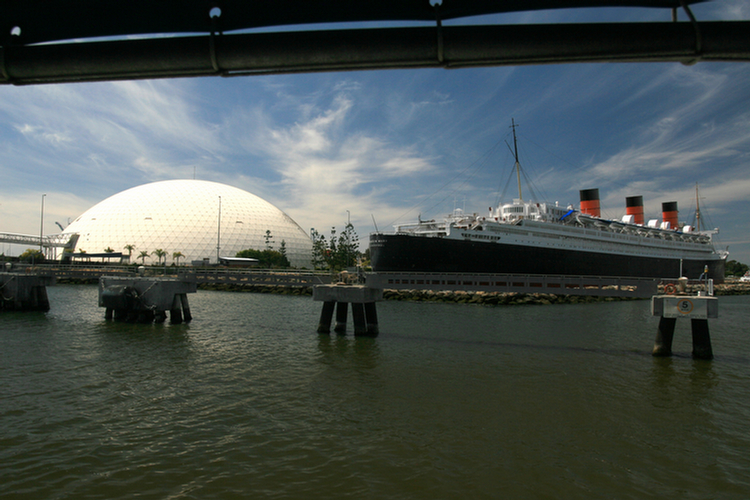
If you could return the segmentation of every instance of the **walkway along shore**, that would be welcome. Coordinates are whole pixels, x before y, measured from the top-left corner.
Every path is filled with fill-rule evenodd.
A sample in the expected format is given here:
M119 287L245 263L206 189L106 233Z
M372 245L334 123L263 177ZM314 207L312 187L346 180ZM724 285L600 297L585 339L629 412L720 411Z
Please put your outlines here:
M534 293L476 292L464 291L397 290L396 290L385 289L383 296L384 300L477 304L494 306L501 305L534 305L567 304L606 302L625 300L643 300L635 298L583 296L577 295L561 295ZM198 285L198 289L235 292L280 294L284 295L312 295L312 289L308 287L267 286L232 284L205 283ZM720 285L714 285L714 296L739 295L750 295L750 283L729 283ZM664 293L664 286L659 286L659 292Z
M267 271L239 272L228 270L198 272L197 289L233 292L262 293L303 296L312 294L312 285L336 282L336 277L322 272ZM396 290L384 288L384 300L395 300L429 302L460 303L487 305L537 305L609 302L623 300L640 300L632 297L597 297L593 296L535 293L468 291ZM67 269L63 271L54 266L40 266L29 271L55 275L59 285L70 284L96 284L102 274L127 275L134 274L135 270L132 266L116 268L112 266L84 269ZM741 295L750 295L750 283L740 281L736 278L728 278L724 284L714 286L714 296ZM149 266L146 273L157 275L163 268ZM697 292L698 288L689 285L687 293ZM659 287L659 293L664 293L665 280ZM297 282L280 284L281 278ZM167 268L170 273L178 271L172 268ZM269 275L280 277L268 280ZM300 276L290 278L295 273Z

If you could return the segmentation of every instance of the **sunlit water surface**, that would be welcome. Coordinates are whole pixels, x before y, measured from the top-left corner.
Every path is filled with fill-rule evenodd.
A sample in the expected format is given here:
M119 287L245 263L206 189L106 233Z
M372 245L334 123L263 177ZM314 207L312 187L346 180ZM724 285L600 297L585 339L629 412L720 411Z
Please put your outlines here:
M716 359L709 362L691 360L690 322L678 323L672 359L655 359L650 354L659 320L650 316L649 301L573 305L492 307L404 302L378 303L381 335L376 339L316 334L321 304L304 297L198 291L189 297L194 320L189 325L136 325L107 322L97 304L96 286L49 287L50 313L0 314L0 489L1 498L217 498L673 498L747 498L750 493L750 297L720 297L720 318L709 322Z

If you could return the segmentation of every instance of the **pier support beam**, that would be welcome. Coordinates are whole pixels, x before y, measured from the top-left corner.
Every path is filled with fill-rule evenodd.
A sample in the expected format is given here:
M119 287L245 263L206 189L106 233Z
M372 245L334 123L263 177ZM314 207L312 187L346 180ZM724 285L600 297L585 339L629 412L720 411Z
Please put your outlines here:
M379 332L375 302L382 300L382 290L359 285L320 285L313 288L313 300L324 302L318 326L318 333L330 333L330 328L334 307L336 307L336 324L334 329L336 333L345 334L346 330L347 312L348 304L352 305L352 314L354 325L354 335L359 336L377 336Z
M693 346L692 355L694 359L713 360L713 355L708 324L708 318L718 318L718 299L712 296L662 295L652 297L652 315L660 317L656 338L652 354L656 356L671 356L673 336L677 318L691 319L692 340Z

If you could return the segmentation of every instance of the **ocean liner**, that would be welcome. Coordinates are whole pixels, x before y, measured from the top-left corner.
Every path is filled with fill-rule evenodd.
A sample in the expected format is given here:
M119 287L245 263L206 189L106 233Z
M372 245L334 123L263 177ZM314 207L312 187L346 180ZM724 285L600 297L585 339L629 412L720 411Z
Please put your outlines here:
M599 189L580 190L580 208L546 203L524 202L520 187L520 168L513 124L514 136L515 169L519 179L519 198L494 209L490 207L487 215L469 214L458 208L443 220L419 220L413 223L397 225L393 233L372 232L369 243L372 267L374 272L431 272L527 274L548 275L670 278L684 276L694 280L703 277L712 278L716 284L723 282L725 263L728 252L716 249L711 237L718 230L700 231L700 211L697 205L698 227L679 224L677 202L662 203L662 220L654 219L645 222L642 196L626 197L626 215L620 220L610 220L600 217Z

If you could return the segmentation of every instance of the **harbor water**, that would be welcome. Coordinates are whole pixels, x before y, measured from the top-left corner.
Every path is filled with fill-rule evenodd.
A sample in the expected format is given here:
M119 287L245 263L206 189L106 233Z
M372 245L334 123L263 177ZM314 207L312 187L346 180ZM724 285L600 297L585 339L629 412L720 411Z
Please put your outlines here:
M569 305L488 307L475 305L396 302L379 302L380 337L367 339L344 336L316 334L321 305L307 297L201 291L189 296L193 323L135 325L105 321L95 286L61 285L47 289L52 309L47 313L2 313L0 326L0 498L75 499L394 498L569 498L664 499L747 498L750 486L750 296L720 298L719 318L709 321L715 360L692 360L690 322L677 322L672 358L651 357L658 319L651 316L648 300Z

